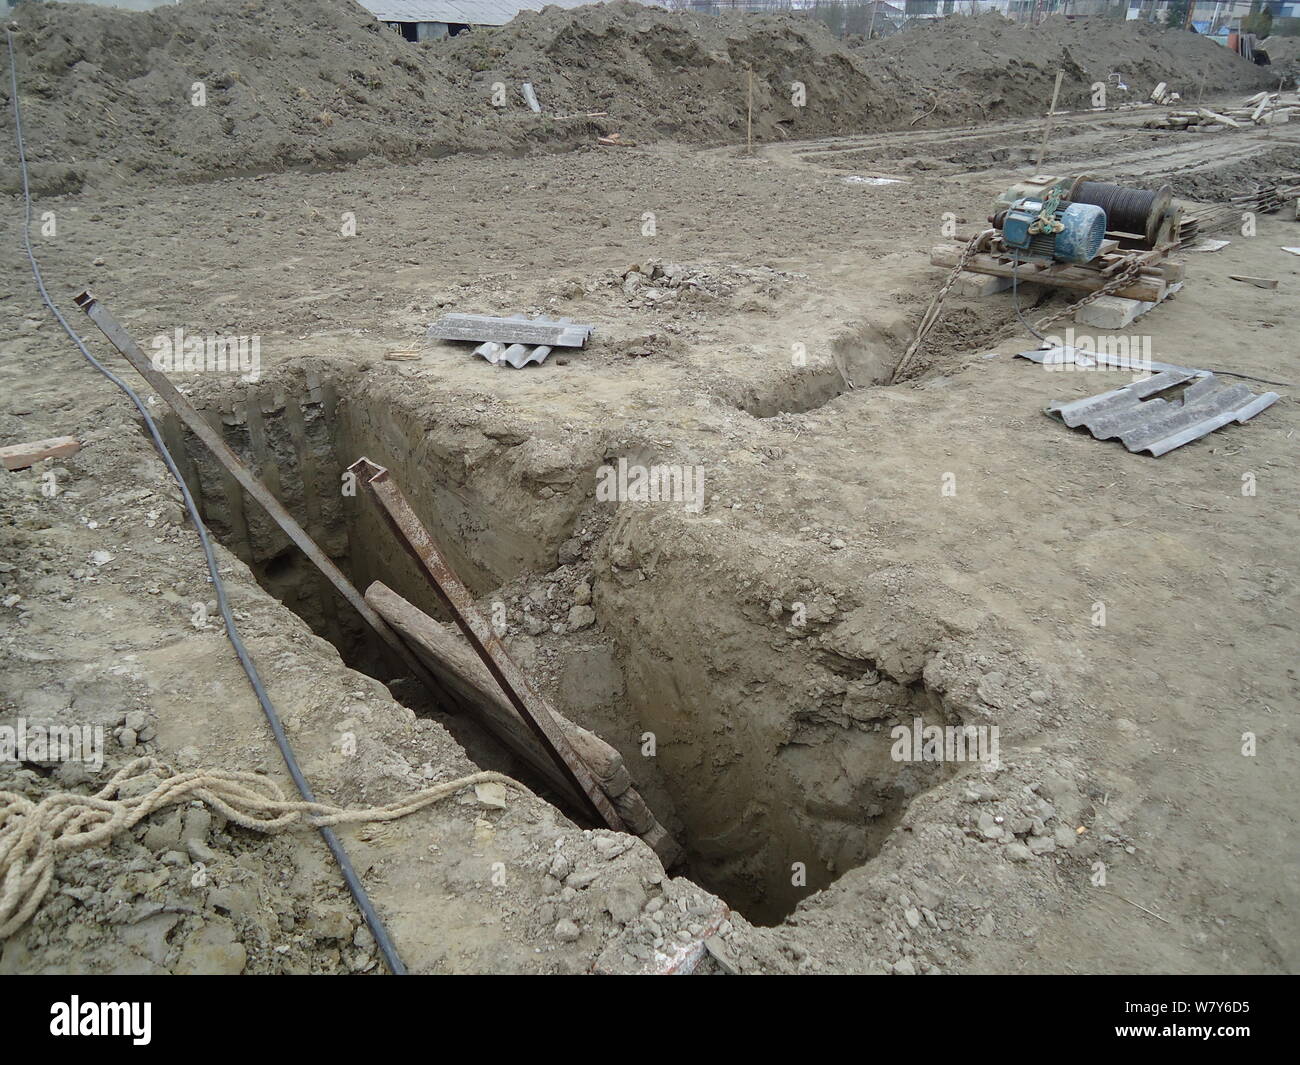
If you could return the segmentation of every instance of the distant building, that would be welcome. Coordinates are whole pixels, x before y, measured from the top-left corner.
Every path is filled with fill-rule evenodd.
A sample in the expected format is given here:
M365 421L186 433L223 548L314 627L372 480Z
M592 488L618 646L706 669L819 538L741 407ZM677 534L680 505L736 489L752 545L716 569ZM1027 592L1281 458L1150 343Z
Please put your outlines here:
M452 36L476 26L503 26L522 11L538 11L547 6L566 8L579 7L594 0L357 0L361 5L409 41L436 40Z
M1244 18L1250 15L1256 6L1255 0L1194 0L1190 6L1190 24L1198 33L1215 34L1225 28L1238 29ZM1146 19L1152 21L1168 21L1170 0L1128 0L1127 19ZM1300 18L1300 0L1262 0L1259 6L1267 9L1274 18ZM1189 9L1183 8L1185 19Z
M62 0L62 2L73 2L98 6L119 8L123 10L140 12L147 11L163 6L173 6L177 0ZM11 8L16 6L21 0L7 0L7 5Z

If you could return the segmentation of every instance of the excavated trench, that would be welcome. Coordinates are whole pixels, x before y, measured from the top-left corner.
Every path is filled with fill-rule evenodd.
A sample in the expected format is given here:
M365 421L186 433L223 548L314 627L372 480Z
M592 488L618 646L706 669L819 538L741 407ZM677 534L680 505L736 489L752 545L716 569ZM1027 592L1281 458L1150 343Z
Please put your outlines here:
M767 419L786 414L813 412L854 389L890 386L894 370L910 344L915 327L914 314L891 306L874 306L870 314L845 324L825 342L828 357L802 368L788 368L784 373L754 381L736 375L716 384L716 397L757 418ZM920 365L926 369L995 341L1006 327L1006 311L995 307L950 308L928 339Z
M406 409L391 396L296 370L252 386L193 397L200 408L360 590L378 579L434 617L444 617L428 584L399 546L363 487L350 492L343 470L362 454L388 468L467 586L507 609L511 652L549 694L557 710L617 746L651 807L689 854L683 870L759 925L778 923L803 899L874 856L913 798L947 773L940 765L892 760L890 726L914 720L952 724L953 716L918 678L891 678L871 659L836 642L787 638L781 654L763 653L772 636L771 609L737 597L723 566L695 557L679 533L656 525L643 508L592 504L598 451L557 455L533 438L485 428L474 409L449 403L439 417ZM169 417L163 428L215 536L249 565L263 586L337 647L347 664L389 683L396 697L443 722L477 763L527 777L522 766L477 727L431 709L415 681L402 678L354 613L194 438ZM553 624L537 639L521 631L519 603L543 613L554 598L562 623L574 581L590 579L597 623L575 632Z

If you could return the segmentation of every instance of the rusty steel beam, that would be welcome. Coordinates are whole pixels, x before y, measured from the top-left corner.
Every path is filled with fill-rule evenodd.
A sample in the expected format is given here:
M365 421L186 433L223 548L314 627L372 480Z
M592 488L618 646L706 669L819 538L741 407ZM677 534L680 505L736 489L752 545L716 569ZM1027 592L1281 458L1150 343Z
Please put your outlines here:
M202 441L245 491L255 499L292 541L312 562L411 672L445 706L456 710L459 706L393 630L261 481L257 478L183 394L179 392L166 375L154 367L149 357L103 305L89 291L83 291L73 300L136 370L175 411L189 429Z
M547 700L533 688L523 671L513 662L500 638L475 604L471 591L462 583L385 468L363 457L347 468L368 486L396 537L425 573L454 620L505 695L562 772L587 799L598 818L615 831L627 831L621 818L561 729Z

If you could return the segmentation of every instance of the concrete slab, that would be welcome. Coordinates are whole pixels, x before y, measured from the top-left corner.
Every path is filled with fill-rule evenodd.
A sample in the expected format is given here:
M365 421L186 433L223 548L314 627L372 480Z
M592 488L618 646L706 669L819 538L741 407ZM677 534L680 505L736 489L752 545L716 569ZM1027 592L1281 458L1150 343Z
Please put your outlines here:
M1012 282L1011 278L988 275L964 270L959 276L955 284L955 288L958 294L964 297L973 298L983 297L1010 289Z
M1161 301L1145 301L1126 299L1114 296L1104 296L1081 308L1074 315L1076 323L1109 330L1122 329L1182 288L1184 282L1177 282L1169 287Z

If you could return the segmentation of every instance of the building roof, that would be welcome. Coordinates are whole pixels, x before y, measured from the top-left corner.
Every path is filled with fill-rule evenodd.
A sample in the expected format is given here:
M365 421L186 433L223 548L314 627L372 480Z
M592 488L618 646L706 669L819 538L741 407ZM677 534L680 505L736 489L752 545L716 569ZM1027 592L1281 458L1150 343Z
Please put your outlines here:
M361 5L383 22L435 22L490 26L504 25L522 10L539 11L548 5L571 9L593 0L357 0Z

